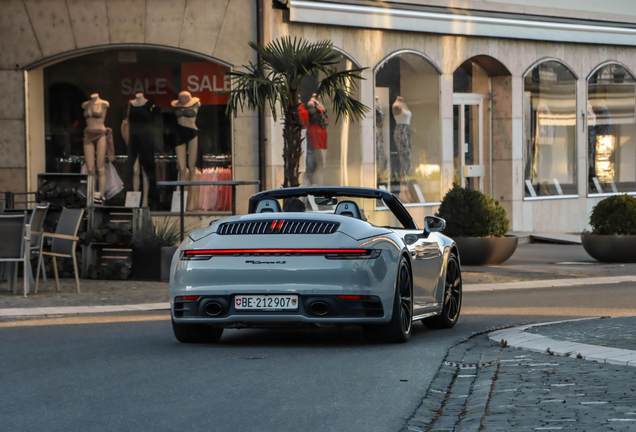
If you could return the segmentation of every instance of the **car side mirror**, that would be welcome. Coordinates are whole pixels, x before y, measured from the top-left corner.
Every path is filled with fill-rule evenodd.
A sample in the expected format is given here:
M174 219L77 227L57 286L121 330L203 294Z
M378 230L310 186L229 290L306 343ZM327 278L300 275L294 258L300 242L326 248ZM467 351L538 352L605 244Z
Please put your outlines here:
M426 216L424 219L424 235L427 237L429 233L442 231L445 229L446 223L444 219L438 217L432 216Z

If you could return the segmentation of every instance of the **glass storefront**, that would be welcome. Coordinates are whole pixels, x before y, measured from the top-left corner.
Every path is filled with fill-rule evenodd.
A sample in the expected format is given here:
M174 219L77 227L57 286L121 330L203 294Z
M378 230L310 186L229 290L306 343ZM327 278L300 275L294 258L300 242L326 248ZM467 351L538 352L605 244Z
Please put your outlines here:
M387 59L376 69L375 80L375 144L377 187L388 190L397 195L404 204L421 204L439 202L441 198L441 159L440 94L440 73L423 57L413 53L400 53Z
M110 205L123 205L127 191L140 191L142 205L147 203L152 210L170 210L173 189L156 186L156 181L191 180L232 180L231 118L225 114L225 98L216 94L229 86L222 73L227 67L192 56L170 51L139 49L135 50L109 50L65 60L44 69L46 154L46 173L92 172L96 174L96 191L103 195L107 185L108 165L103 163L105 153L124 183L124 190L106 201ZM213 211L230 210L223 188L208 187L190 191L188 210Z
M305 124L303 132L302 154L299 169L301 186L362 186L362 154L360 122L355 122L341 118L337 122L330 99L320 100L316 99L315 94L318 89L319 82L325 75L321 73L306 78L301 89L301 118ZM345 54L341 54L339 63L333 66L339 71L347 70L360 67ZM355 99L360 100L360 87L352 89L352 95Z
M577 195L576 178L576 78L568 68L556 61L546 61L534 67L524 78L524 97L523 102L524 124L524 143L523 147L525 171L524 185L525 197L533 197L567 195Z
M592 194L607 193L636 192L636 166L635 111L636 100L634 79L630 72L619 64L608 64L597 70L588 80L587 122L588 158L588 193Z

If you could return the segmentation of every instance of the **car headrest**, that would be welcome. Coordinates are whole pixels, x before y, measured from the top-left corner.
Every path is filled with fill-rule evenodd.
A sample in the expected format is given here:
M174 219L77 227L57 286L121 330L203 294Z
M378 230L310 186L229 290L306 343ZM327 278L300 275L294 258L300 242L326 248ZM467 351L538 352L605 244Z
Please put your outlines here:
M339 215L352 217L358 219L362 219L360 210L356 202L350 200L346 200L338 203L338 204L335 210L335 215Z
M259 201L256 211L256 213L281 212L281 208L279 202L275 199L268 198Z

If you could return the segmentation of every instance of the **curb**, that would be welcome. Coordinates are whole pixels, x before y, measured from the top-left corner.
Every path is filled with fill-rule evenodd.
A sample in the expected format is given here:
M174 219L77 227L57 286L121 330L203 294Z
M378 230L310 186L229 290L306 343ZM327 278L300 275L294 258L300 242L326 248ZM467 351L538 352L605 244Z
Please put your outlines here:
M503 290L526 289L564 287L588 285L609 284L631 282L636 282L636 276L616 276L614 277L578 278L563 279L541 280L503 283L489 284L469 284L463 285L462 290L465 292L473 292Z
M580 278L527 281L489 284L469 284L463 285L463 292L477 292L522 289L532 289L562 287L636 282L636 276L617 276L615 277ZM63 307L21 308L10 308L0 309L0 317L36 316L95 313L123 312L136 311L169 310L170 306L169 302L163 303L150 303L144 304L122 305L85 306Z
M524 333L528 328L544 326L562 323L587 320L600 319L600 317L588 318L558 321L554 322L528 325L499 330L488 334L488 337L491 341L504 343L508 346L535 352L547 353L558 356L574 357L586 360L615 365L619 365L636 367L636 351L624 349L606 347L559 340L536 334Z
M143 304L121 305L88 306L66 307L54 307L32 308L14 308L0 309L0 317L36 316L61 315L87 314L98 313L141 311L166 310L170 310L170 303L166 302L164 303L149 303Z

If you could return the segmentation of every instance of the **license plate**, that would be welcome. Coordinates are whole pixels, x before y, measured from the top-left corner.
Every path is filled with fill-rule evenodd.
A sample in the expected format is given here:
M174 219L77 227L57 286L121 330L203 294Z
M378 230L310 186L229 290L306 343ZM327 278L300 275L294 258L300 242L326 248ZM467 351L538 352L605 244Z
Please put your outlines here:
M298 310L298 297L295 295L244 295L242 296L235 296L235 308L238 310Z

